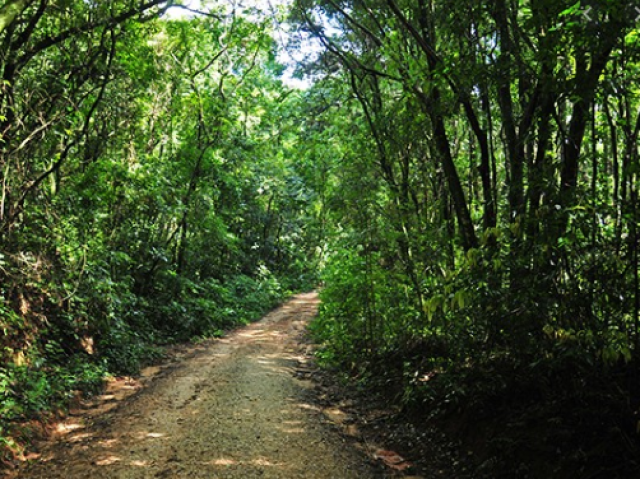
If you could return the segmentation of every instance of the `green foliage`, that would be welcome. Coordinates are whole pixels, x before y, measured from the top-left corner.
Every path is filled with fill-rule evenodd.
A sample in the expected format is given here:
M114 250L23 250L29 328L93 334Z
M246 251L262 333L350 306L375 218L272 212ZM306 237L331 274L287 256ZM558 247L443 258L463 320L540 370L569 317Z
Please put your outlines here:
M276 76L280 71L271 18L218 5L212 15L177 21L160 18L166 2L34 2L4 20L0 41L8 50L0 59L0 330L0 432L7 437L9 424L62 406L73 389L96 390L105 374L131 374L162 355L161 345L219 334L257 318L291 293L323 282L321 315L313 326L324 360L386 389L406 407L427 407L445 413L470 408L496 415L492 402L513 410L528 397L568 406L578 399L561 386L591 385L614 401L640 404L640 391L615 380L615 374L634 375L640 344L639 160L637 151L639 54L632 16L615 2L605 2L588 17L581 2L338 2L319 0L294 2L291 17L303 36L321 36L326 49L304 66L317 82L306 91L290 91Z
M12 422L35 418L43 412L60 409L64 407L75 391L83 391L87 393L96 392L101 389L106 371L103 365L97 364L79 356L74 357L65 363L58 364L45 356L39 357L29 357L29 366L17 366L9 363L0 370L0 410L1 414L0 427L10 431Z
M408 409L434 411L437 419L449 413L481 431L506 423L512 437L501 436L492 453L504 452L504 469L488 470L490 477L578 477L593 456L604 465L591 468L626 477L637 475L639 443L635 428L640 390L627 379L637 376L640 341L640 267L638 189L638 51L632 14L625 2L446 2L337 2L315 0L296 2L292 15L302 33L319 37L328 48L304 67L324 78L307 95L335 108L314 118L332 135L323 157L327 172L323 194L328 235L321 313L313 327L324 360L385 391ZM551 431L556 420L575 448L564 459L541 447L532 454L547 465L539 471L506 464L534 436L525 429L530 427L554 444L562 442ZM597 436L585 430L598 430L611 457L632 467L618 466L597 451ZM567 421L552 414L553 406L562 407ZM581 424L576 409L588 418ZM485 423L471 419L480 412Z
M283 68L276 64L271 23L220 4L213 15L177 21L160 18L163 6L111 0L104 2L36 2L22 12L18 21L0 32L0 41L13 49L0 59L3 87L0 91L0 284L0 415L1 441L8 444L12 424L64 407L73 390L96 392L106 374L134 374L163 355L162 345L222 334L230 328L256 320L294 291L316 286L321 234L317 234L318 186L302 178L296 161L307 150L299 140L304 131L297 113L304 103L299 92L288 90L274 74Z

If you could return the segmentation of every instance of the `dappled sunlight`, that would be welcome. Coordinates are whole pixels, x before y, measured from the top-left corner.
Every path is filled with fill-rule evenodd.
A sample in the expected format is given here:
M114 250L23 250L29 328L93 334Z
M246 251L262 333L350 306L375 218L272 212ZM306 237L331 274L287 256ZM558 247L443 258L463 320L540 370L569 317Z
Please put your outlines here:
M69 436L68 441L71 443L75 443L85 441L93 437L93 433L88 433L83 433L76 434Z
M318 412L321 412L321 408L318 406L312 404L304 403L298 403L297 405L302 409Z
M269 367L264 367L264 371L265 370L272 373L278 374L285 373L289 374L293 373L293 369L292 367L282 366L267 366Z
M320 299L313 293L309 293L300 295L293 299L288 302L286 306L287 309L294 309L298 312L302 310L304 312L304 308L299 307L301 306L308 306L310 310L312 307L314 312L316 306L320 303Z
M153 439L168 438L168 437L165 433L151 432L146 432L142 431L133 435L135 438L140 440L147 439Z
M304 428L284 428L278 427L279 430L285 433L290 434L302 434L306 433L306 429Z
M232 459L225 458L221 458L209 462L203 463L206 464L217 466L227 466L236 465L239 463L238 462Z
M85 427L83 424L79 423L61 423L56 426L56 431L58 434L65 435L70 433L79 429L84 429Z
M232 466L243 467L276 467L281 468L286 467L286 463L275 461L263 456L258 456L257 458L245 460L242 459L238 460L226 457L223 457L201 463L204 465L228 468Z
M343 424L347 421L350 420L350 416L340 409L336 407L328 408L322 410L322 412L328 419L337 424Z
M291 374L295 371L295 367L293 365L291 356L283 353L277 353L279 354L260 355L247 357L251 360L263 370L279 374Z
M124 434L120 437L106 439L98 441L96 444L102 448L107 449L117 447L123 443L123 439L130 438L138 442L143 441L169 440L173 438L168 434L163 432L143 430L141 431L137 431Z
M276 331L270 331L262 329L257 329L255 330L251 330L238 333L238 337L250 339L255 342L262 342L271 340L272 338L276 338L282 336L287 333Z
M343 451L333 451L326 444L324 433L317 423L321 418L322 408L300 393L303 387L298 372L308 359L290 344L293 330L290 319L283 319L282 310L276 310L269 325L251 326L231 335L230 346L217 342L216 347L199 356L188 358L171 373L171 382L162 383L126 406L136 407L123 415L119 411L102 436L97 436L92 426L86 428L76 420L60 426L60 433L66 433L67 446L72 447L73 463L66 477L163 477L167 478L208 477L246 478L253 477L317 477L346 478L340 466L336 468L332 461ZM117 403L117 393L108 390L100 400ZM133 380L116 381L118 386L134 386ZM65 460L64 452L51 463ZM159 370L151 370L149 374L158 374ZM316 472L326 468L327 474Z
M299 420L286 420L281 422L283 423L281 424L290 425L299 425L303 424L303 421Z
M112 438L110 439L102 440L97 443L99 447L106 448L110 448L114 447L120 442L119 439Z
M118 456L113 455L109 455L111 456L104 457L95 461L95 465L100 466L108 466L116 464L121 462L122 458Z
M261 359L257 359L257 363L263 365L272 365L275 363L271 360Z
M45 462L49 461L55 457L50 454L45 455L37 452L26 452L19 455L14 459L21 462L40 461Z

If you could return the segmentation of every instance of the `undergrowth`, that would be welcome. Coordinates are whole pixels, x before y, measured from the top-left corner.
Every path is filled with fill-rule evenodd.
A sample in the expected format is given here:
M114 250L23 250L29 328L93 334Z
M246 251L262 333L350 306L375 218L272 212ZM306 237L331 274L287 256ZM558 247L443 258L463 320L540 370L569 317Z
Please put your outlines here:
M91 395L100 392L106 378L113 375L135 375L145 365L158 361L164 354L162 346L201 338L222 336L226 330L258 320L263 314L283 301L292 292L282 288L278 279L266 270L254 277L238 276L223 283L211 280L198 284L174 277L174 287L179 280L179 295L167 295L153 302L129 296L127 306L100 323L98 328L91 330L62 331L51 326L40 331L37 347L30 346L23 351L17 351L7 347L4 353L4 361L0 368L0 462L6 462L20 453L24 443L28 442L32 422L42 421L66 409L76 395Z
M411 420L418 428L435 426L460 445L460 449L473 452L476 478L543 478L548 479L581 478L585 479L606 478L632 479L640 476L640 428L638 384L640 369L638 364L621 361L612 366L592 361L578 350L550 347L542 357L495 356L457 365L443 358L427 360L411 351L388 350L358 362L339 361L325 350L319 354L321 363L346 375L370 393L383 396L389 404L401 406L402 416Z
M320 361L350 375L364 387L382 393L390 404L401 407L418 425L436 425L474 453L479 477L561 479L640 478L640 365L634 340L639 330L625 311L630 301L618 292L630 289L621 278L613 277L594 283L565 273L562 268L531 270L516 258L502 257L518 275L512 275L510 282L497 278L493 266L500 252L484 257L482 252L473 251L450 274L426 278L419 295L402 273L389 270L376 251L368 264L358 252L338 251L324 273L327 286L323 289L320 315L312 326ZM575 261L595 261L599 270L608 271L609 258L585 259L578 256Z

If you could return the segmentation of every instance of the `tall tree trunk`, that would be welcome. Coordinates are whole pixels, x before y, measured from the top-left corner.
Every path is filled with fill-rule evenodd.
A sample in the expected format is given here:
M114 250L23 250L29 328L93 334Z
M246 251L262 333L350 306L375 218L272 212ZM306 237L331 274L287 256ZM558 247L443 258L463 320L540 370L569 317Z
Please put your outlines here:
M510 222L516 221L524 212L524 169L525 155L523 137L524 132L517 132L513 101L511 93L512 77L510 70L513 64L513 46L508 25L508 8L505 1L502 0L496 3L494 18L498 28L501 53L498 62L501 75L498 79L497 92L498 102L500 109L507 150L506 159L510 176L508 187L509 217Z
M576 88L573 95L575 99L572 106L571 118L567 135L563 143L563 162L560 178L561 182L559 203L561 207L555 233L556 238L561 236L567 228L570 209L576 204L576 189L579 172L579 161L581 153L581 148L590 115L590 110L601 75L607 64L612 51L618 40L623 28L619 26L619 31L612 32L608 35L603 37L603 44L599 50L590 54L591 62L587 66L587 55L584 51L576 54Z

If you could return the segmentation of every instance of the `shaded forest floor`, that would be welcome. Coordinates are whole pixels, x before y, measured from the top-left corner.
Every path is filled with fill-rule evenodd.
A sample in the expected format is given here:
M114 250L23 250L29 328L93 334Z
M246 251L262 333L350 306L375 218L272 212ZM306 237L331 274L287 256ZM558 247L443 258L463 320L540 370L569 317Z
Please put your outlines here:
M342 384L333 396L349 396L366 435L381 440L412 463L413 469L428 478L446 477L482 479L635 479L640 477L640 423L633 404L634 398L624 386L630 383L637 388L637 376L628 376L625 372L634 370L631 364L615 370L599 368L576 357L538 361L538 368L533 370L528 361L488 361L477 366L430 373L429 389L409 390L401 375L402 365L417 363L413 357L388 357L365 369L352 371L349 387ZM322 371L322 383L328 384L329 391L336 387L338 374ZM395 410L387 408L381 415L376 411L387 404L398 404ZM407 400L407 391L414 394Z

